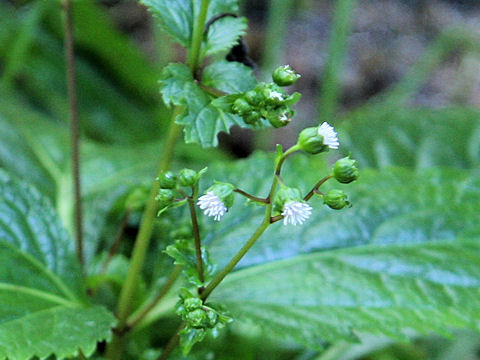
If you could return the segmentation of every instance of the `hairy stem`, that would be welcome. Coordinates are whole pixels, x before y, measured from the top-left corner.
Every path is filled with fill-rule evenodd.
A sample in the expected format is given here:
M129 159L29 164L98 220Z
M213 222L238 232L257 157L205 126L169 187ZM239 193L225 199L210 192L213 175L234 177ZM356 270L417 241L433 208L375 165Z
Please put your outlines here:
M199 65L201 45L203 41L203 35L204 27L206 22L206 18L210 0L202 0L200 7L200 12L198 16L195 20L192 37L192 41L188 58L188 63L192 72L196 78L198 66Z
M65 19L64 24L64 37L66 68L66 73L68 92L70 119L71 155L72 173L74 192L75 241L77 257L83 269L84 260L83 253L83 229L81 195L79 147L80 144L79 135L78 101L76 87L76 77L74 43L73 8L72 0L62 0L62 7Z
M193 197L188 197L189 210L190 212L193 232L195 248L196 256L196 262L197 270L199 278L202 283L205 281L204 276L203 262L202 258L201 247L201 241L198 222L195 207L194 201Z

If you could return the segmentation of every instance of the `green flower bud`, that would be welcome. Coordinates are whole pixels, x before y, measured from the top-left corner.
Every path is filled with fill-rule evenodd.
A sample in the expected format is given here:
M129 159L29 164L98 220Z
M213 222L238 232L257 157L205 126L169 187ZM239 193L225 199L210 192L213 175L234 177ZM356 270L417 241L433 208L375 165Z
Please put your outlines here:
M261 104L261 103L263 99L262 95L261 95L255 90L251 90L247 92L246 92L244 96L245 100L251 105L255 107L256 107Z
M234 101L232 108L233 112L239 114L245 114L251 111L252 111L252 107L244 98L240 97Z
M266 116L267 119L273 127L278 128L285 126L289 124L294 114L294 111L286 107L281 107L277 109L269 112L268 112Z
M162 172L158 178L157 179L159 182L161 188L166 189L173 189L176 187L177 177L173 172L169 171L165 172Z
M333 170L333 174L335 178L338 182L346 184L354 181L358 179L359 173L357 166L357 161L349 158L348 156L337 161L334 165Z
M282 86L289 86L295 83L301 76L294 71L289 65L284 65L286 66L281 66L275 69L272 75L273 80L277 85Z
M175 195L173 191L169 189L160 189L155 199L159 202L159 208L163 208L171 204L175 198Z
M196 310L189 312L185 315L185 319L191 327L196 328L203 328L208 322L207 314L201 309L196 309Z
M251 111L251 112L245 115L244 114L243 120L244 118L245 123L253 125L260 121L261 119L261 115L259 112L255 111Z
M207 327L209 328L213 328L217 325L219 318L217 314L213 311L208 311L207 314Z
M265 102L267 105L276 106L282 105L286 97L284 92L280 87L276 86L272 86L264 89L262 93L263 97L265 98Z
M200 298L192 297L190 298L185 299L184 304L183 304L185 308L188 312L191 312L202 307L203 303L201 299Z
M296 188L292 188L284 186L278 190L278 191L275 196L274 203L274 211L277 213L281 213L284 207L285 203L292 201L302 201L302 196L300 190Z
M319 135L318 131L318 127L312 127L308 128L304 128L299 135L297 143L299 145L300 149L308 153L313 154L317 154L323 152L330 150L329 149L328 145L325 145L323 136Z
M325 204L331 208L337 210L339 210L345 207L350 207L351 205L350 201L349 201L346 193L341 190L333 189L326 193L324 197L324 204Z
M317 127L304 129L300 134L297 143L301 149L308 153L312 154L316 154L327 151L330 149L338 149L339 145L337 134L334 128L326 122Z
M180 171L178 179L180 185L186 187L195 185L198 179L198 175L196 171L189 169L185 168Z
M218 182L207 190L207 193L211 192L217 196L223 203L227 208L231 208L233 206L234 198L234 194L233 190L236 188L231 184L227 183L222 183Z

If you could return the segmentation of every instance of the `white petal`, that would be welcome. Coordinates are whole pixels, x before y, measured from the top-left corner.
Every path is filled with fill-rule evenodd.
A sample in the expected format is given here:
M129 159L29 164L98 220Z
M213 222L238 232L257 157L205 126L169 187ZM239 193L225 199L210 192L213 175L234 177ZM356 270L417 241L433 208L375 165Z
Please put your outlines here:
M303 224L310 216L312 211L312 207L304 202L296 201L292 201L285 204L282 214L284 217L284 225L291 224L295 226L298 224Z
M322 123L318 130L318 134L322 136L324 139L324 144L328 146L329 148L334 149L338 149L339 145L338 136L337 138L337 133L331 125L326 122L325 122L323 123Z
M214 217L214 221L220 221L221 217L226 213L228 209L218 197L212 192L208 192L202 196L198 199L197 204L200 208L200 209L204 210L204 214L210 217Z

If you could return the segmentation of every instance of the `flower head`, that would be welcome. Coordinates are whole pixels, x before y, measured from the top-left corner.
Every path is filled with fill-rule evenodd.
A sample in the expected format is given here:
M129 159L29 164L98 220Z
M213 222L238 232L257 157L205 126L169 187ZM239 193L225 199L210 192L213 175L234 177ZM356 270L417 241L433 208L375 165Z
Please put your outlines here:
M277 91L273 90L275 91L271 91L269 97L270 99L282 101L283 99L283 94L281 92Z
M220 221L221 218L228 210L224 203L221 200L215 193L211 191L207 191L207 193L199 198L197 204L200 208L200 209L204 210L205 215L213 217L215 221Z
M306 203L302 201L288 201L284 206L281 215L284 216L284 225L291 224L295 226L298 224L301 224L310 217L312 211L312 207Z
M337 134L333 127L326 122L323 122L318 129L318 135L322 136L323 138L323 144L328 146L329 148L334 149L338 149L339 145Z

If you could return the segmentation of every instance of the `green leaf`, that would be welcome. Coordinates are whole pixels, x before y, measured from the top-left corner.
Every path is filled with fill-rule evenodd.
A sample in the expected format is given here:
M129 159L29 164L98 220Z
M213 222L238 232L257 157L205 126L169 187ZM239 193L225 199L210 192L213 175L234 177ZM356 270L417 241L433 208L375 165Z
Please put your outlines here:
M207 36L206 44L204 46L202 50L206 56L215 54L229 49L238 43L240 37L244 35L247 28L247 20L243 17L225 17L214 22L210 27Z
M357 334L367 333L388 336L402 340L413 332L424 334L439 333L448 334L450 328L476 327L479 320L480 269L478 265L480 245L477 239L470 241L460 240L400 246L354 248L313 254L240 271L229 277L219 288L214 296L222 301L235 316L252 320L278 335L293 339L311 347L318 348L326 341L355 340Z
M324 187L344 189L350 196L354 207L340 211L327 209L319 199L312 199L313 214L302 226L292 227L278 223L271 226L240 263L236 272L229 276L212 295L212 300L224 303L237 321L248 320L263 327L266 332L316 348L328 342L340 340L353 341L357 335L369 334L384 335L395 338L404 338L416 332L448 334L451 328L476 327L479 320L480 303L477 299L480 291L479 241L480 181L474 172L455 169L430 169L415 173L405 169L388 168L383 171L362 170L359 181L345 186L331 181ZM263 208L242 205L238 200L218 225L203 219L206 245L221 269L261 222ZM273 173L273 158L259 154L226 167L210 166L209 175L218 180L230 182L256 196L267 196ZM299 186L304 193L331 169L317 158L298 155L288 159L282 177L287 186ZM248 175L255 173L254 181Z
M190 70L186 65L178 63L170 63L162 71L162 75L160 81L160 88L163 100L166 105L183 105L185 97L184 92L185 85L188 83L193 83L194 80Z
M451 166L467 168L474 167L480 164L480 113L477 109L461 108L449 108L440 110L399 108L393 112L379 105L361 109L347 116L346 120L342 123L341 132L342 145L345 149L344 153L351 152L359 162L361 166L382 167L397 165L419 168L435 166Z
M252 69L238 62L218 61L206 67L202 75L202 82L203 84L220 90L231 94L245 92L252 89L256 86L257 82L253 74Z
M200 2L185 0L142 0L141 2L159 19L163 29L177 42L186 48L190 46L192 36L194 20L197 18L200 10ZM246 19L239 17L225 17L216 21L211 25L201 50L203 55L212 55L227 50L232 47L245 32L246 26ZM226 1L218 0L211 0L207 14L207 21L215 16L225 13L238 13L238 8L237 0L230 0Z
M233 125L237 125L245 127L247 126L239 116L225 112L212 104L212 99L196 85L192 84L186 84L184 91L187 111L176 119L177 123L184 126L185 142L190 143L194 142L199 144L203 147L210 147L218 145L217 133L221 132L228 132Z
M76 355L79 348L88 356L94 352L97 342L110 338L110 331L115 322L113 315L101 307L88 305L83 285L82 276L73 249L73 241L63 228L49 201L33 188L9 176L4 172L0 172L0 260L2 264L0 272L0 359L11 359L26 360L36 356L43 358L54 354L60 359Z

